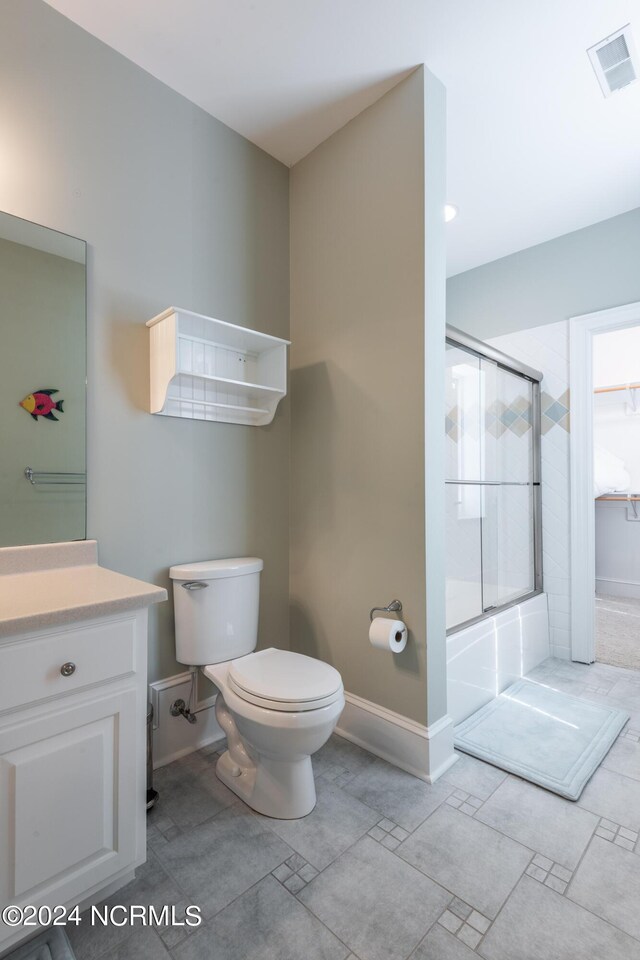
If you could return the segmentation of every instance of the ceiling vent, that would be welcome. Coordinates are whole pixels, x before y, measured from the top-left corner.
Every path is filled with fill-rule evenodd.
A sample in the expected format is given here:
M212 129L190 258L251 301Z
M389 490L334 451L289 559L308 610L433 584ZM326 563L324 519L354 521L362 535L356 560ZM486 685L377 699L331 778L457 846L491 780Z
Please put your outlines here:
M637 80L640 73L637 55L629 23L587 50L588 54L604 96L607 97Z

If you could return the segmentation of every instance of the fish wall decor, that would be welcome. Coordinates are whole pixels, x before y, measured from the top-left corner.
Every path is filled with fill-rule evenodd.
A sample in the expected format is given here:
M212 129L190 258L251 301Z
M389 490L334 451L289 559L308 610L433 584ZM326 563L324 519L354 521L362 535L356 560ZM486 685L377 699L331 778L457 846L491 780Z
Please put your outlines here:
M19 403L31 416L36 422L39 416L49 420L58 421L58 417L54 415L53 411L64 412L62 406L63 400L54 401L51 395L60 392L55 388L40 388L27 396Z

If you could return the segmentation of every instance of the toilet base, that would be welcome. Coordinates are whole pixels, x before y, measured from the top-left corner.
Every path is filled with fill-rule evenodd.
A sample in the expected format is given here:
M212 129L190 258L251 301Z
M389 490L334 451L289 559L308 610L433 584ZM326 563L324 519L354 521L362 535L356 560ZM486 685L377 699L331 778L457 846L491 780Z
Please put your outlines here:
M311 756L291 761L277 760L262 756L257 763L250 761L245 764L235 763L228 750L217 760L216 775L223 783L253 809L266 816L279 819L297 819L308 815L315 807L316 795Z

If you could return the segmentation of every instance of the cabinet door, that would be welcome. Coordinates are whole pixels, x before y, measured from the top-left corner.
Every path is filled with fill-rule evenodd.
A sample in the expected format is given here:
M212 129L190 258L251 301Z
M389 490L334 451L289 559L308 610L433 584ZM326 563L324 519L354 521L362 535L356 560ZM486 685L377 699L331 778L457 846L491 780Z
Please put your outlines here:
M143 802L136 775L137 729L136 691L132 689L88 701L85 697L70 698L65 708L0 728L0 904L58 904L80 899L90 888L117 873L135 860L137 809Z

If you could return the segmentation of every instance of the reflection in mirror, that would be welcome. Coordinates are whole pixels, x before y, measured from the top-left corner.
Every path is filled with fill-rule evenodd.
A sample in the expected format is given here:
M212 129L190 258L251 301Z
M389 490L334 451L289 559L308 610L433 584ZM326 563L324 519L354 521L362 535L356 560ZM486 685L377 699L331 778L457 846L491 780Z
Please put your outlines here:
M82 539L86 536L85 418L86 414L86 244L81 240L0 212L0 515L0 546L20 545Z

